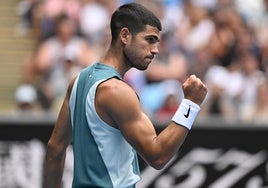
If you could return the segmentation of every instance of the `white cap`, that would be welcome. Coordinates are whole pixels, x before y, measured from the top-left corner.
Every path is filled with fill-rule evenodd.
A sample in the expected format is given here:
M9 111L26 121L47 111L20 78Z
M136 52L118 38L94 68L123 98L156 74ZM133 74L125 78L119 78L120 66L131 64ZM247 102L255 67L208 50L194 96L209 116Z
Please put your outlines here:
M15 93L15 100L16 102L21 104L22 103L34 103L36 100L37 99L37 95L36 91L32 85L28 84L24 84L20 85L16 90Z

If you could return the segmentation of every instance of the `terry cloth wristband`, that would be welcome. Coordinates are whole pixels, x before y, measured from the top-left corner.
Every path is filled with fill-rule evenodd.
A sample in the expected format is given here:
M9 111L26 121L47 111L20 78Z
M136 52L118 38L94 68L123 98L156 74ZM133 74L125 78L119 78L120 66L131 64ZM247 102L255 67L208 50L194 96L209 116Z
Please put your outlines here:
M174 115L172 119L172 121L176 122L176 123L185 127L189 130L190 130L197 116L199 111L200 111L200 106L195 103L187 99L183 99L179 107Z

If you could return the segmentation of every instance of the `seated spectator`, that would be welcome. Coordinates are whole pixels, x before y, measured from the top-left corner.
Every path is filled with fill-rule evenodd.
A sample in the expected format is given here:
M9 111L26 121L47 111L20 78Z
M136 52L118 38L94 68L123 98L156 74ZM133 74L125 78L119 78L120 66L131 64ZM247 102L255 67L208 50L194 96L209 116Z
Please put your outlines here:
M209 15L207 10L205 8L201 7L198 5L191 3L193 1L186 1L184 2L183 15L180 21L176 23L176 30L175 34L177 42L181 49L186 53L191 55L195 53L196 50L207 45L214 31L215 27L213 22Z
M268 121L268 85L267 80L258 84L257 89L256 102L252 105L244 106L243 110L241 113L241 117L240 117L242 122L247 124L260 125L267 125Z
M256 55L251 52L248 52L242 56L240 60L243 72L244 81L243 84L243 90L241 95L241 99L240 106L242 112L244 108L248 108L248 106L253 106L258 103L257 102L257 95L258 87L260 83L263 83L266 78L264 72L260 70L260 65Z
M57 99L61 100L65 94L67 86L70 80L84 67L91 64L94 58L90 52L90 49L86 40L82 38L75 35L75 26L72 20L68 16L64 15L60 15L56 21L57 30L56 35L42 42L37 50L35 55L34 62L35 70L39 78L39 89L40 95L43 100L40 100L44 108L50 108Z
M42 1L38 0L34 0L38 2L33 5L35 5L31 11L31 17L32 27L34 32L34 36L38 42L48 38L54 35L56 31L55 24L55 19L62 14L64 14L68 16L74 23L77 27L79 27L79 23L80 11L82 7L82 1L80 0L44 0Z
M109 28L109 18L117 5L117 1L113 1L93 0L88 0L84 1L84 4L81 9L79 22L80 24L81 32L87 39L91 44L97 47L102 44L106 42L102 40L106 39L106 31L108 26Z
M226 120L232 121L238 117L234 117L235 111L237 111L237 105L239 102L239 98L243 89L243 76L239 68L236 63L232 63L228 68L218 65L214 65L209 68L205 76L205 82L209 91L203 108L202 115L207 117L212 116L221 117Z

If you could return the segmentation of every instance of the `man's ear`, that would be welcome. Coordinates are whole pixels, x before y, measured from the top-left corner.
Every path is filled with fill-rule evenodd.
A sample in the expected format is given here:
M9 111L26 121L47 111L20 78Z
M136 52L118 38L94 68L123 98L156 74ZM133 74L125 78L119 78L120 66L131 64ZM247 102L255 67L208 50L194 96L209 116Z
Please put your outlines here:
M128 28L125 27L121 29L120 34L120 38L122 42L122 43L126 44L130 41L131 37L131 33L129 32Z

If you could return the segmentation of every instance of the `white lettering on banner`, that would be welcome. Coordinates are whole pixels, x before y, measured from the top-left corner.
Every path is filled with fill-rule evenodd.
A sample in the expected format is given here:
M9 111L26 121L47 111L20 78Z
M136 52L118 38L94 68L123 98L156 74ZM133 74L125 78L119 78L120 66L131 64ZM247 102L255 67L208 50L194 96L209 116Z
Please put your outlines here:
M245 181L246 188L264 188L265 181L264 179L268 177L267 160L267 152L263 150L256 153L249 153L245 151L236 149L232 149L225 151L222 149L194 148L180 159L176 161L176 163L169 167L165 173L150 177L150 182L147 181L146 184L138 184L137 188L145 188L154 183L154 187L159 188L195 188L202 187L206 181L208 188L228 188L233 186L251 172L252 172L261 165L266 165L265 174L252 176ZM142 178L142 179L146 179L150 174L151 167L147 167L142 173ZM208 177L208 166L210 166L209 170L215 172L215 178Z
M231 156L231 163L233 159L233 162L238 166L232 170L221 177L210 186L210 188L215 188L230 187L234 185L237 181L241 179L250 172L254 170L257 167L266 161L267 157L266 153L265 151L261 151L254 155L246 154L248 156L244 156L244 152L241 152L241 156L239 152L240 151L234 151L232 150L229 155ZM227 155L226 159L228 160L229 156ZM225 160L224 156L222 156L223 160Z
M15 187L24 188L41 188L42 182L43 163L45 154L45 145L41 141L37 140L30 140L32 141L16 142L8 142L0 141L0 188L11 188ZM66 160L63 177L63 188L69 188L71 187L73 172L73 151L71 146L67 148L66 156Z
M31 188L36 188L41 186L42 178L42 171L44 152L44 146L41 142L36 140L25 142L0 142L0 188L12 187Z
M210 149L200 148L196 148L186 155L178 162L173 166L171 167L170 171L169 171L162 176L165 176L170 173L171 173L174 178L170 178L171 182L163 181L161 176L156 182L156 187L174 187L176 184L176 187L198 187L203 184L203 183L206 179L206 170L204 166L201 165L204 164L209 164L213 163L221 154L223 152L219 149L212 150ZM175 182L177 177L182 177L183 175L187 175L188 177L186 180L179 184Z
M149 166L142 170L142 180L137 184L137 188L147 188L151 185L156 188L197 188L201 187L216 188L229 188L242 181L246 188L267 188L268 178L268 159L266 150L262 150L252 153L236 148L232 148L228 150L224 149L193 148L181 158L179 155L175 156L163 170L155 170ZM0 141L0 188L18 187L23 188L41 188L43 165L45 150L45 146L40 140L32 140L21 142L8 142ZM73 151L71 145L67 150L63 181L64 188L70 188L73 174Z

